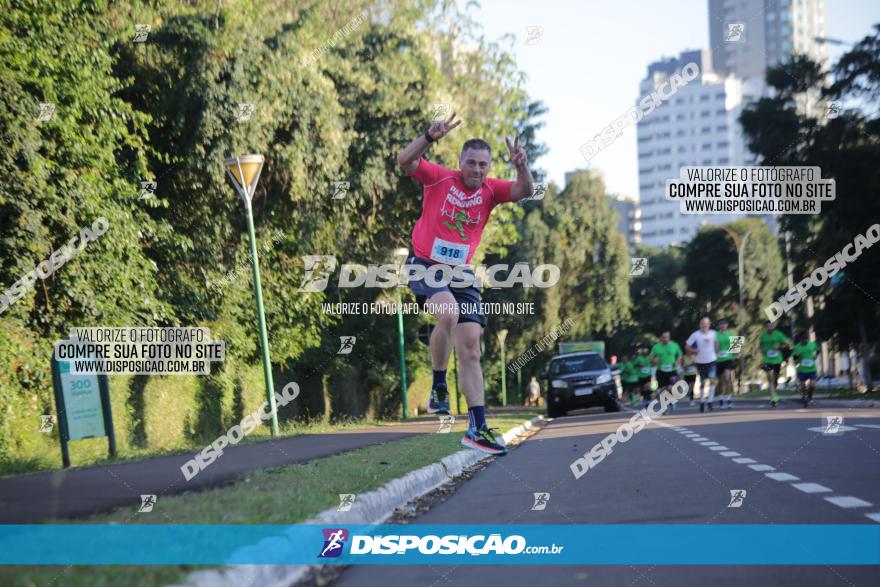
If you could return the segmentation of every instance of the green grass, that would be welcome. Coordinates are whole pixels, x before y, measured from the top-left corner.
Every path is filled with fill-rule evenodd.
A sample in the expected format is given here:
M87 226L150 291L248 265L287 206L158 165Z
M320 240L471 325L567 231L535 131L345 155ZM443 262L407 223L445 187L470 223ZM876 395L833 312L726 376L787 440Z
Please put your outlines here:
M769 390L756 390L735 396L733 398L769 398ZM800 392L793 390L777 388L777 395L781 397L791 397L800 396Z
M326 509L338 506L340 493L365 493L409 472L437 461L461 449L460 440L465 427L464 419L458 419L450 434L427 434L371 446L311 462L252 472L234 484L204 492L159 498L152 512L138 514L135 508L123 509L77 521L77 523L198 524L289 524L300 523ZM21 587L56 585L90 587L108 585L147 587L181 581L187 573L202 567L186 566L111 566L45 567L0 567L0 584ZM489 425L505 431L542 412L536 411L488 417Z
M814 395L818 395L829 394L830 398L837 399L849 399L854 400L858 399L865 400L876 400L880 399L880 391L876 391L861 393L855 390L848 388L832 388L827 390L823 389L814 391Z
M174 446L137 448L126 444L117 446L117 456L113 459L108 458L107 439L103 438L81 440L70 443L72 468L140 460L148 458L178 454L199 450L214 440L213 437L191 442L180 441ZM391 426L399 421L378 421L361 418L329 423L317 421L312 423L288 422L280 425L279 436L284 437L340 431L348 429L377 428ZM0 477L44 470L61 469L60 447L56 439L50 450L51 454L39 454L24 460L4 461L0 463ZM272 439L268 426L263 425L241 440L240 444L248 444Z
M829 399L854 400L858 399L867 400L876 400L880 399L880 391L874 391L865 393L861 393L851 388L818 388L814 389L814 396L829 396ZM800 397L800 391L795 388L777 388L777 394L781 397ZM743 398L768 398L770 393L766 390L757 390L736 396Z

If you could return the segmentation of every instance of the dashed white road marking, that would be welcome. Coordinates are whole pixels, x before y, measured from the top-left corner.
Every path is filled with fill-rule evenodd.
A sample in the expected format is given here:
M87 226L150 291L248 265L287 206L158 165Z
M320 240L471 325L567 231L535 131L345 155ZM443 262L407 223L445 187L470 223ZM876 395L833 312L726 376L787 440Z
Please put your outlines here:
M831 492L831 489L816 483L795 483L791 485L791 486L803 492L808 493L816 493Z
M746 457L741 457L739 452L727 450L728 448L686 429L676 429L685 436L719 454L726 457L740 457L732 458L733 462L748 465L750 469L760 472L775 471L774 467L764 464L759 464L753 459ZM853 496L831 496L823 498L828 502L846 509L873 507L872 503ZM802 483L791 483L792 487L807 494L820 493L830 493L831 489L820 484L809 482ZM765 476L780 482L799 481L799 477L783 472L766 472ZM875 522L880 523L880 512L866 513L865 516ZM880 425L858 424L858 427L880 429ZM856 428L844 426L839 427L840 432L856 430ZM825 428L809 428L809 431L824 432Z
M833 497L824 497L825 500L833 504L843 508L849 508L872 507L871 503L852 496L835 496Z
M754 465L749 465L749 468L756 471L760 472L769 471L774 471L775 467L763 464L756 464Z

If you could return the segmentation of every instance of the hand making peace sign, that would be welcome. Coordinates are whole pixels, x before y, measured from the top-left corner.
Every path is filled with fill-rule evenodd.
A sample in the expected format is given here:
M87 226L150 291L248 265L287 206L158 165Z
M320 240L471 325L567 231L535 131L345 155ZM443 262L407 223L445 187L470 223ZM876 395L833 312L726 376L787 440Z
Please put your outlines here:
M528 159L525 150L519 146L519 139L520 135L517 134L513 145L509 137L505 137L506 144L508 149L511 162L518 170L526 166Z
M434 140L438 140L447 134L452 130L461 124L462 120L459 120L453 124L452 123L456 116L456 112L453 112L451 116L446 120L438 120L433 122L426 133Z

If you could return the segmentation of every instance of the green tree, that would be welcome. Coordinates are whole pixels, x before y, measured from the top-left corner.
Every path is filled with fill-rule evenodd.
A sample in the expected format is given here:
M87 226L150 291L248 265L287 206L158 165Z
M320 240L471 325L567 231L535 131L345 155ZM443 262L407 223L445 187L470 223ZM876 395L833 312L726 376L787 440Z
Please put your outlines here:
M4 291L100 217L106 218L109 230L44 279L40 279L18 300L3 308L0 324L29 353L0 353L0 455L14 453L17 442L39 421L35 414L49 409L51 393L49 362L53 342L66 337L72 326L152 324L171 319L173 310L161 300L157 278L158 269L145 252L146 234L163 232L163 225L138 207L139 181L146 175L145 142L148 117L117 97L130 81L114 77L105 2L28 2L5 6L0 13L0 49L6 77L0 91L0 173L5 178L0 188L0 277ZM12 432L13 412L30 419L25 431ZM52 104L54 112L40 120L41 104Z
M774 300L774 296L785 283L785 273L780 244L763 220L754 218L736 221L723 228L711 225L703 227L685 248L683 271L688 290L694 294L694 307L701 309L690 317L691 331L696 330L699 318L705 313L714 321L727 317L736 332L747 337L744 349L747 369L753 374L760 361L758 337L766 319L764 309ZM748 233L743 256L744 282L744 325L739 324L739 273L738 254L734 238L726 232L725 228L734 234L741 243Z
M831 70L832 79L816 64L801 56L768 71L767 80L776 93L775 97L762 99L742 112L741 120L750 149L762 157L762 164L820 166L823 177L836 179L836 200L823 203L821 214L784 216L781 222L782 229L790 233L793 278L796 283L808 275L880 218L880 170L875 163L880 157L880 119L872 106L880 96L880 51L880 25L874 25L872 32L841 57ZM880 250L873 246L843 270L840 283L828 284L811 292L816 310L812 320L820 340L831 340L841 351L858 346L865 357L877 346L876 337L868 338L880 328L880 263ZM807 304L801 303L791 313L800 329L810 324L805 316ZM804 92L821 96L821 102L809 110L802 106Z
M609 204L603 181L590 171L574 175L567 187L559 193L552 184L540 206L528 204L532 208L519 224L522 240L511 248L508 257L487 257L487 262L527 262L532 269L542 264L556 265L560 272L559 282L550 288L509 289L488 291L486 301L534 302L535 316L515 316L503 315L491 321L486 335L492 350L488 360L488 379L494 383L499 381L495 333L505 327L511 332L506 346L508 361L512 361L544 337L559 329L569 319L572 328L562 336L568 340L605 339L630 316L629 259L624 238L616 232L617 216ZM548 358L557 353L555 341L536 359L527 365L523 373L524 380L541 369Z
M611 337L607 349L608 354L622 355L628 353L632 354L640 346L649 347L658 340L661 332L670 330L672 339L682 343L693 330L694 318L699 312L692 299L688 296L683 271L683 251L676 246L660 250L642 245L635 248L632 257L647 258L647 271L642 275L629 276L629 292L632 310L630 318L620 324Z

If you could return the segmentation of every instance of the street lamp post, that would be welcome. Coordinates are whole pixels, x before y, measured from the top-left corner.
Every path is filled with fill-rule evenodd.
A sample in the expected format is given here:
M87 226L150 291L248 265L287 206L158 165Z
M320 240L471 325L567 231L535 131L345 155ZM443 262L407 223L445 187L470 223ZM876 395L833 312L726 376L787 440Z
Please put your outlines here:
M524 400L522 390L521 380L522 370L517 368L517 400L519 403L521 406L523 401Z
M744 308L744 257L745 245L751 231L746 232L741 241L734 232L725 226L720 227L731 237L735 244L738 255L738 278L739 300L739 315L738 320L739 324L739 328L743 336L745 335ZM742 392L742 352L738 355L739 367L739 371L738 384L740 392Z
M264 159L263 155L247 154L226 159L224 162L228 176L236 189L244 201L247 221L250 253L255 293L261 350L267 401L271 409L271 432L273 438L278 436L278 423L271 367L259 269L252 210L252 199L263 167Z
M403 324L402 301L402 297L400 291L401 284L399 283L397 290L397 313L398 335L400 362L402 393L402 408L404 421L408 418L408 399L406 371L405 348L405 344ZM399 248L394 251L395 260L401 268L409 256L409 252L407 248Z
M505 340L509 330L503 329L496 334L501 347L501 374L502 396L502 406L507 407L506 377Z

